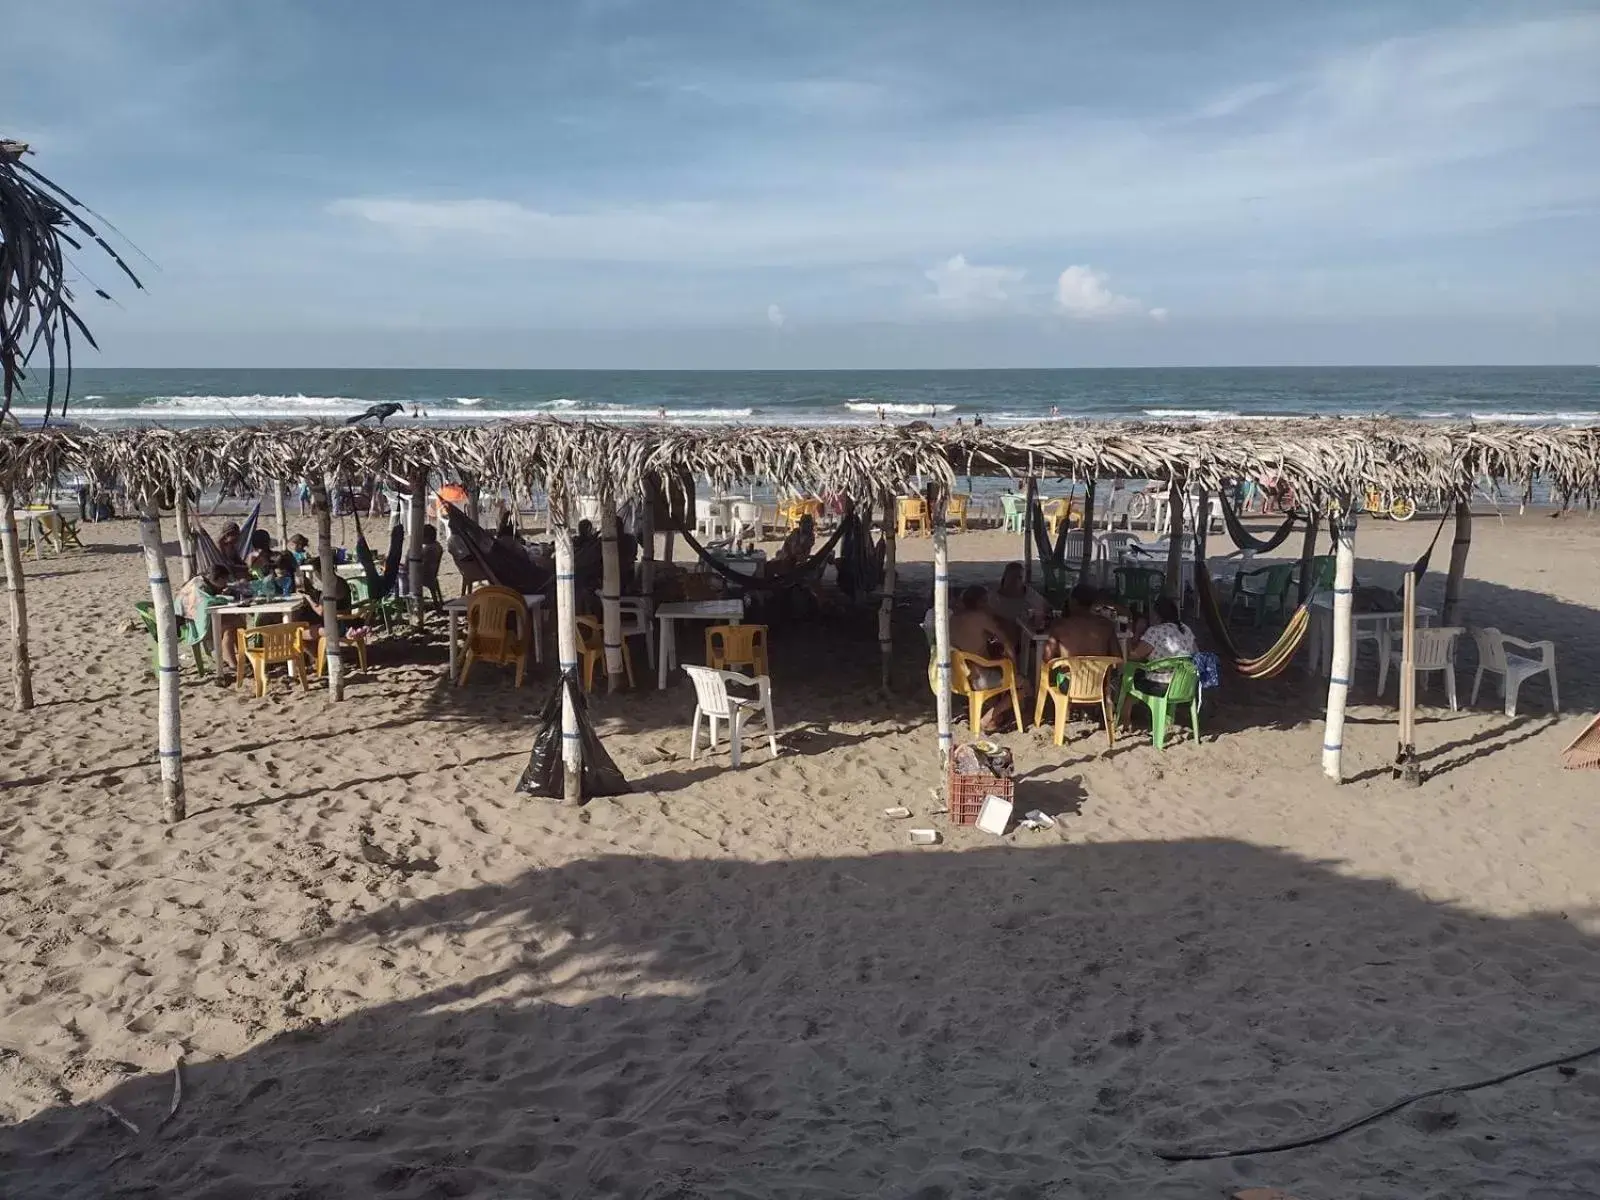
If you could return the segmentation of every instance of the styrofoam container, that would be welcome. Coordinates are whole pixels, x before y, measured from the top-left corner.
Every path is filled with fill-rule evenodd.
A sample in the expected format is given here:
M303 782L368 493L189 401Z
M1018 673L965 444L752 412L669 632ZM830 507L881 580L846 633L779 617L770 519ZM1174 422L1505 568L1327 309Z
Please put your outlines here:
M889 818L900 819L910 818L911 814L911 810L903 806L892 806L884 809L884 815Z
M1009 826L1014 806L1012 802L990 794L985 799L976 824L977 829L998 836L1004 834Z
M910 829L909 834L909 840L914 845L934 845L940 842L941 836L937 830L931 829Z

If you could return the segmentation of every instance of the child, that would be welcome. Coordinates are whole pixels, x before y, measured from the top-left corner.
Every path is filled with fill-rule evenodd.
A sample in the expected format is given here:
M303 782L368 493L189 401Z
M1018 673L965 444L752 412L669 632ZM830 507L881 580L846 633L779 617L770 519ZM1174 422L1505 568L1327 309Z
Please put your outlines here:
M302 564L309 560L309 540L304 534L296 534L290 540L290 546L292 554L297 564Z
M299 562L293 553L285 552L276 556L271 577L278 596L289 597L297 592L297 579Z

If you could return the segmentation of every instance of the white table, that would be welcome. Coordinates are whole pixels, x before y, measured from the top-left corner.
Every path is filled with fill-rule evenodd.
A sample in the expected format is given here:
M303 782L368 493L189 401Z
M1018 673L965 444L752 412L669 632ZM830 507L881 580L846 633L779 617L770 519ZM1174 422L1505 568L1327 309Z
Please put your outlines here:
M454 682L458 671L458 650L461 624L468 609L470 596L462 596L446 601L443 606L448 619L448 662L449 678ZM531 641L536 665L543 665L543 612L546 599L542 594L522 594L530 616L532 635Z
M1032 680L1037 678L1043 644L1049 639L1048 630L1035 630L1021 622L1016 622L1019 633L1019 654L1020 666L1026 679Z
M657 607L654 614L660 626L660 644L658 648L658 691L666 688L669 671L677 665L675 622L682 620L702 620L738 626L742 621L744 613L743 601L738 599L721 600L687 601L664 604Z
M1333 644L1333 596L1319 595L1312 600L1310 608L1311 624L1309 632L1310 660L1321 675L1331 676ZM1390 639L1397 631L1403 618L1402 611L1352 613L1352 674L1354 669L1354 658L1362 641L1372 641L1377 647L1380 655L1387 653ZM1419 627L1429 625L1437 614L1435 610L1419 605L1416 610Z
M742 575L752 577L758 574L768 558L765 551L757 550L749 554L732 556L716 551L709 551L707 557L713 559L727 570ZM703 572L711 569L702 562L699 567Z
M287 623L293 615L308 604L308 597L296 594L285 598L263 601L212 606L209 611L211 642L215 674L220 682L228 682L223 674L221 650L223 646L222 627L224 618L230 616L243 616L247 618L274 618L280 623Z
M13 519L20 538L25 534L25 541L22 548L34 551L37 556L41 546L48 545L59 553L62 549L44 529L39 519L48 516L61 517L59 510L24 509L26 510L13 510Z

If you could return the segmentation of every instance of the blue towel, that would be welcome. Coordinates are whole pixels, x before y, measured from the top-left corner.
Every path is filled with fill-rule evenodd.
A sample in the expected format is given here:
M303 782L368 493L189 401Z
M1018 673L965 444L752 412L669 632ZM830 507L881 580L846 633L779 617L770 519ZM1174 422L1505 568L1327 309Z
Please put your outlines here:
M1219 658L1216 654L1208 652L1198 652L1193 656L1201 686L1205 688L1215 688L1220 686L1221 679Z

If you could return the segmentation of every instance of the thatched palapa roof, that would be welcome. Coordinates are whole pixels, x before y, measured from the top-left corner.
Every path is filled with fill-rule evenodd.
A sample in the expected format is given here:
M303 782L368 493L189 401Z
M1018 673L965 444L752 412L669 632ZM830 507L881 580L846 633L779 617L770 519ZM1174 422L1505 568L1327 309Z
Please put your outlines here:
M1482 478L1522 489L1542 480L1563 503L1592 504L1600 492L1600 427L1459 424L1383 419L1279 419L1201 423L1051 421L1011 427L862 426L838 427L623 425L543 418L466 427L409 425L387 428L316 423L107 430L49 429L0 437L0 475L22 490L69 471L126 486L138 496L166 490L179 475L195 485L239 484L259 491L272 481L330 476L341 485L374 474L404 480L425 471L451 476L470 471L485 482L626 499L643 494L650 479L675 490L702 476L721 486L756 478L781 490L838 492L866 499L910 491L920 482L949 487L963 475L1173 478L1214 489L1227 480L1281 477L1314 502L1358 496L1367 488L1462 497Z

